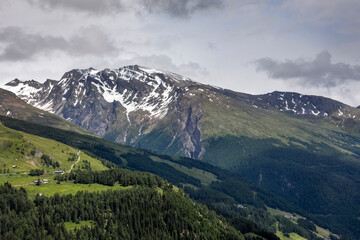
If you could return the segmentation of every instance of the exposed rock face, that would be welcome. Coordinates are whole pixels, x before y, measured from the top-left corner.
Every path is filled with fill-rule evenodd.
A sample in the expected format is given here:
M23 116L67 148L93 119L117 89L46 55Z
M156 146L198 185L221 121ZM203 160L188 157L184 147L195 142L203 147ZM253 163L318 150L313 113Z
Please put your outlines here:
M165 119L169 112L178 112L180 129L173 129L172 138L179 137L184 148L187 156L198 157L203 150L201 146L201 133L198 124L201 117L199 106L195 106L196 111L192 112L192 102L186 101L187 108L183 108L184 104L177 99L182 99L186 86L196 83L176 74L134 66L129 66L113 70L107 69L100 71L91 68L82 70L76 69L66 72L59 81L49 80L42 84L32 80L23 82L17 79L10 82L6 85L8 89L14 92L26 102L44 110L51 112L96 134L119 143L136 144L138 138L156 128L158 122ZM169 141L169 147L173 144Z
M84 134L92 134L88 131L57 116L49 113L38 108L36 108L26 103L18 97L13 93L6 90L0 88L0 115L23 120L34 123L42 125L54 127L66 130L72 129L70 130Z
M315 96L307 96L296 93L282 92L277 92L261 95L252 95L235 92L198 83L173 73L140 67L136 65L113 69L96 70L92 68L86 69L75 69L65 73L59 81L49 80L42 84L33 80L29 81L21 81L16 79L6 84L6 88L15 93L29 104L55 114L92 132L111 141L122 143L175 155L183 155L194 158L201 158L206 151L204 140L221 135L234 135L246 133L250 137L261 135L258 129L247 131L247 127L236 124L244 119L242 113L251 113L251 116L246 118L249 123L263 121L259 126L270 125L278 122L269 123L261 118L265 111L297 116L317 118L329 118L339 126L355 126L360 110L327 98ZM278 133L282 138L285 133Z

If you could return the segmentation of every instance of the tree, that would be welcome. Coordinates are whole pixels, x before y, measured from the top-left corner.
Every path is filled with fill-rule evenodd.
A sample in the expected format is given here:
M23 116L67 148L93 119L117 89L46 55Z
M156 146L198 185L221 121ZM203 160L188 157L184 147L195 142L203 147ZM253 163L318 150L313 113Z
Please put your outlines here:
M41 183L40 177L39 177L36 183L36 184L38 187Z
M29 173L30 176L39 176L44 174L44 170L42 169L31 169Z

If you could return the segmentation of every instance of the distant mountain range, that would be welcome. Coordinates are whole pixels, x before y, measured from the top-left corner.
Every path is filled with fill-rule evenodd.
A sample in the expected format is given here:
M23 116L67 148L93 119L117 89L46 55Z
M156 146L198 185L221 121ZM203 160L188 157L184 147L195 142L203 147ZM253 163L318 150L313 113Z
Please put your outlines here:
M326 222L348 225L360 216L360 164L360 110L337 101L325 97L304 95L288 92L277 92L261 95L250 95L199 83L173 73L134 65L111 70L75 69L68 72L58 81L51 80L41 83L34 81L21 81L16 79L6 84L6 88L31 105L57 115L107 140L174 156L185 156L198 159L244 176L274 193L285 198ZM5 116L9 110L3 110Z
M287 145L289 137L295 137L301 133L304 137L315 141L312 131L312 125L316 122L327 121L335 131L352 130L354 122L359 123L360 119L360 110L324 97L302 95L297 93L281 92L275 92L263 95L249 95L198 83L173 73L141 67L135 65L112 70L106 69L100 71L92 68L86 69L74 69L64 74L60 81L48 80L42 84L33 80L29 81L21 81L16 79L6 84L6 89L13 92L26 102L34 106L57 115L90 131L106 139L119 143L123 143L174 155L183 155L199 159L211 157L207 154L210 143L210 139L228 135L245 136L257 139L276 138ZM298 119L304 120L306 126L298 125ZM284 119L279 122L279 118Z

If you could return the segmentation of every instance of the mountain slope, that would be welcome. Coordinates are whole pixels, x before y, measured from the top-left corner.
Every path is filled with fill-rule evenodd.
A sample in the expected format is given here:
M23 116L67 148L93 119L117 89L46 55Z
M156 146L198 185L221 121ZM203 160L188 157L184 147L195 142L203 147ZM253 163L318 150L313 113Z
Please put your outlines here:
M6 90L0 88L0 115L2 115L24 120L35 123L60 128L66 130L71 130L80 133L87 134L91 134L90 132L67 121L55 115L49 113L27 104L13 93Z
M212 158L211 154L204 155L210 147L209 143L210 139L228 135L243 136L259 139L273 138L279 140L281 144L289 145L289 138L309 143L313 141L319 143L325 142L344 151L350 151L340 146L346 141L342 139L334 143L330 132L352 131L359 135L359 128L360 110L327 98L314 96L307 96L295 93L286 93L278 92L262 95L251 95L235 92L197 83L175 74L136 66L129 66L113 70L107 69L100 71L91 68L82 70L76 69L64 74L60 81L48 80L42 84L32 80L23 82L16 80L6 84L6 88L15 93L28 103L62 117L104 138L112 141L150 149L173 155L181 155L208 160Z
M331 216L316 215L312 215L282 199L248 182L239 176L220 169L202 162L185 158L175 158L146 151L116 144L94 137L79 134L49 127L45 127L6 117L0 117L1 122L6 126L17 130L26 132L44 137L53 139L96 155L118 164L120 166L134 170L147 171L161 176L179 186L184 186L187 192L197 200L204 202L222 214L225 214L236 221L239 216L248 218L256 222L261 226L269 231L275 231L275 227L277 220L266 211L266 205L274 208L278 208L291 212L296 212L310 219L320 225L331 229L344 235L354 236L358 235L357 224L353 219L357 217L353 209L358 209L357 202L352 202L348 200L343 209L353 210L339 213L334 212ZM325 193L318 190L317 194L321 196ZM237 207L239 203L246 206L245 208ZM345 192L344 199L349 197ZM337 199L342 199L338 196L333 196ZM329 219L331 219L331 224L328 224ZM320 198L316 201L322 201Z
M184 165L177 164L172 158L166 156L152 155L147 152L140 150L107 142L94 137L88 136L53 128L33 124L5 117L0 116L1 122L10 127L29 132L45 137L50 136L63 142L66 142L74 146L79 146L84 151L91 150L91 154L101 156L134 170L136 169L145 171L158 172L166 177L173 182L181 185L181 181L189 186L193 183L199 187L204 186L208 186L214 181L218 181L216 174L220 176L223 174L217 172L216 168L212 170L211 166L205 166L199 165L200 169L195 167L188 167ZM73 183L63 182L59 185L52 180L44 187L36 187L35 185L23 184L35 180L25 175L21 174L21 179L16 175L7 174L0 177L0 181L7 177L4 182L14 182L21 185L30 192L30 196L34 197L34 191L37 191L48 196L57 193L49 189L52 188L57 189L61 195L67 192L74 193L70 188ZM60 176L68 179L68 176L75 178L82 177L82 180L74 180L80 184L75 184L72 188L81 190L94 191L93 188L104 191L109 188L104 189L96 186L98 182L88 182L89 180L94 179L100 180L100 183L104 181L104 175L109 178L107 182L114 181L114 169L109 171L101 177L83 177L87 175L100 174L102 172L86 172L89 170L78 170L78 168L69 175L65 174ZM138 180L139 176L146 175L124 170L119 170L121 173L121 180L127 179L135 185L146 185L155 181L142 180ZM254 225L252 229L248 229L243 233L254 232L254 226L260 234L267 234L274 237L268 239L276 239L275 235L263 230L249 220L243 219L239 227L248 224ZM31 136L38 141L34 142L38 145L41 137L37 137L20 131L13 130L1 125L8 134L15 135L23 135L27 137ZM55 149L50 144L45 151L52 155L57 151L62 152L63 143ZM18 143L16 137L8 138L8 141L15 145ZM123 176L124 173L134 175L129 178ZM47 143L56 142L47 138ZM55 159L61 161L57 153ZM1 152L0 157L7 152ZM153 174L146 174L154 178ZM45 178L52 179L50 175ZM132 180L135 175L137 180ZM114 187L114 190L119 189L119 187ZM63 152L66 156L69 152ZM100 168L92 168L92 170L96 170ZM85 183L85 187L79 186ZM214 174L209 171L214 171ZM159 178L155 180L158 182Z
M0 173L7 171L11 173L15 172L22 173L27 173L32 169L41 169L45 171L45 173L51 173L55 171L70 171L71 167L75 168L84 166L85 161L94 170L103 170L108 169L100 161L72 147L53 140L14 130L6 127L0 123Z
M359 156L360 152L360 110L330 99L322 97L279 92L262 95L252 95L235 92L201 84L171 73L134 66L129 66L118 69L98 71L93 69L73 70L65 74L60 81L49 81L44 84L14 81L7 84L7 88L15 92L24 100L52 112L109 140L172 155L193 157L242 175L276 194L285 198L326 221L331 221L335 224L343 224L348 221L357 221L360 198L358 191L360 180ZM132 160L129 166L157 173L161 167L148 159L141 163ZM347 221L342 220L341 214L347 215ZM183 177L177 176L176 181L182 182ZM197 186L196 181L191 180L192 185ZM330 214L337 215L333 219Z

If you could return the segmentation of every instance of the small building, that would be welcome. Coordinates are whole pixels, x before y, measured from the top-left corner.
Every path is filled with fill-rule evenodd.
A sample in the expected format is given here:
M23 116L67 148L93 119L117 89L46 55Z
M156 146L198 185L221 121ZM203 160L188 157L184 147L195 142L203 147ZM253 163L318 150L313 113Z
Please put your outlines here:
M285 218L292 220L296 220L297 219L296 215L289 215L291 216L287 215L284 215Z
M240 204L236 204L236 207L239 208L246 208L244 205Z
M12 168L15 169L18 167L15 165L13 165Z
M44 183L48 183L48 179L43 179L42 182Z
M65 171L54 171L54 174L59 174L60 175L65 173Z

